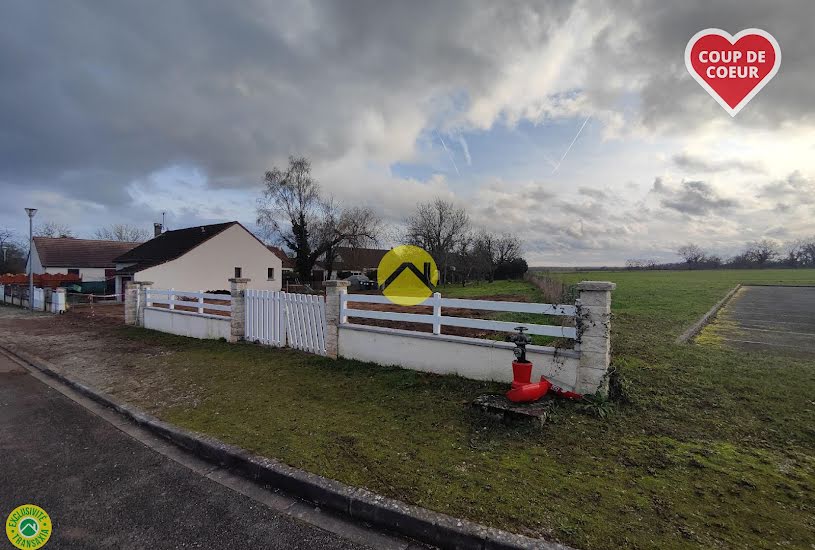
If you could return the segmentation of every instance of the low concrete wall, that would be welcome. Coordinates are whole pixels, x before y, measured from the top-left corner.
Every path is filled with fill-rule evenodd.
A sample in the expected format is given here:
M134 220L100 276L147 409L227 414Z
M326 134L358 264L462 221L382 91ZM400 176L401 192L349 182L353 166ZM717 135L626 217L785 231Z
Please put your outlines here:
M229 339L231 335L231 318L225 317L151 307L144 307L144 327L151 329L178 335L202 339L216 339L220 338Z
M453 374L472 379L505 382L512 382L513 343L446 335L436 335L396 329L350 324L341 324L338 333L338 354L342 357L440 374ZM567 390L574 390L577 382L577 373L580 361L580 354L572 350L556 350L550 347L527 346L527 357L535 366L532 380L536 381L542 376Z

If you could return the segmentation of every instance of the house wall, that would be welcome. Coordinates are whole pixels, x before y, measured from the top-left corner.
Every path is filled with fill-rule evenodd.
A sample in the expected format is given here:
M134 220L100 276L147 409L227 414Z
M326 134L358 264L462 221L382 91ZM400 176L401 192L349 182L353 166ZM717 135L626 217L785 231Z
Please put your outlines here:
M82 279L83 282L96 282L105 281L105 268L77 268L79 271L79 275ZM41 272L52 274L64 274L68 273L68 269L74 269L70 267L47 267Z
M259 241L239 225L233 225L175 260L137 272L134 279L138 281L150 281L155 289L202 290L228 290L230 286L229 279L234 277L234 267L242 267L242 277L251 279L250 288L264 290L281 290L282 261ZM271 281L267 280L267 271L270 267L275 269L275 279Z
M31 273L38 274L43 273L43 268L36 248L36 244L33 244L29 258L27 261L26 270L26 274ZM33 265L33 271L31 266Z

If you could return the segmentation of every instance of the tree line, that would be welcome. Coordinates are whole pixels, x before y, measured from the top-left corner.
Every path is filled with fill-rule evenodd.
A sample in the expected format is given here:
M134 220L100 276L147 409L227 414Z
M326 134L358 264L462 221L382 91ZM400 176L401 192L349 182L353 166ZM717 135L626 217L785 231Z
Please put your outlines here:
M695 269L708 269L731 268L737 269L778 267L795 268L815 267L815 236L803 239L798 239L782 244L766 239L749 242L740 253L728 258L723 258L718 255L710 253L702 247L693 243L689 243L678 248L676 253L683 261L672 263L660 263L652 259L628 259L625 266L629 269L674 269L678 268Z
M498 234L474 227L465 209L441 198L417 205L413 213L404 220L404 229L387 234L381 217L369 207L343 207L322 192L321 186L312 175L310 161L303 157L290 157L286 169L276 167L265 173L263 191L257 205L257 224L265 238L276 241L289 250L294 259L296 273L301 281L310 281L316 264L321 261L326 272L332 271L340 247L360 248L373 246L387 239L418 246L426 250L437 262L442 282L466 282L473 279L513 278L522 276L527 271L527 264L521 256L521 243L517 236L509 233Z

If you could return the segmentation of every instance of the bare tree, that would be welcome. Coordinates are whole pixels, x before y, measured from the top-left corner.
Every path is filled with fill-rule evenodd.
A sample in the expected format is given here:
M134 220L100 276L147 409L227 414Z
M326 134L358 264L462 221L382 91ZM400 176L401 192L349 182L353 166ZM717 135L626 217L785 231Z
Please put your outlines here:
M508 264L520 257L521 247L521 241L516 235L509 233L498 235L481 230L472 238L472 253L484 275L491 283L494 279L496 270L501 266Z
M793 241L786 244L785 249L787 254L786 263L794 267L810 267L815 266L815 236L812 237Z
M768 239L764 239L760 241L755 241L748 244L744 254L745 258L750 262L761 266L771 261L775 260L779 257L779 253L776 244Z
M359 246L378 241L380 219L370 208L362 207L342 209L330 198L322 198L319 184L311 175L311 166L308 158L291 156L287 169L282 170L276 167L266 172L264 180L265 187L257 207L257 223L269 237L276 238L295 254L295 270L302 282L310 281L313 268L318 259L342 245Z
M9 273L19 273L25 271L26 255L24 247L17 241L17 236L13 230L3 227L0 231L0 274Z
M425 249L434 259L440 268L442 275L442 282L446 282L448 269L452 254L461 248L461 243L469 237L470 223L469 216L463 208L456 207L453 203L437 198L429 202L419 204L413 214L406 219L406 231L405 238L406 242Z
M94 233L95 238L101 240L132 242L145 242L150 236L150 232L143 228L136 226L125 224L114 224L97 229Z
M53 222L46 222L40 225L39 225L34 228L34 236L55 238L58 237L73 237L74 235L71 229L66 225Z
M700 247L690 242L689 244L682 246L677 250L677 254L683 258L690 268L693 268L703 261L705 257L705 251Z

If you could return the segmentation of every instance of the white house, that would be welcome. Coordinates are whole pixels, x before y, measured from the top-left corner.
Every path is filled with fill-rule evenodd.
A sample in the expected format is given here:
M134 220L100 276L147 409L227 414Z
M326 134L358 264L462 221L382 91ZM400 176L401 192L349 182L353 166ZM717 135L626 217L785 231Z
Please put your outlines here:
M70 237L51 238L47 237L34 237L27 272L57 274L74 274L81 277L83 286L98 292L113 291L115 272L115 258L129 251L140 244L135 242L130 242L78 239Z
M116 258L116 287L118 292L127 280L150 281L153 288L195 291L229 290L229 278L249 278L251 289L281 290L282 266L281 259L256 237L237 221L227 223L199 226L165 232Z

